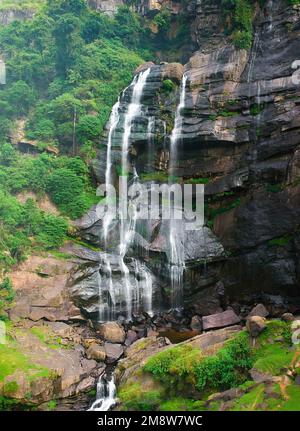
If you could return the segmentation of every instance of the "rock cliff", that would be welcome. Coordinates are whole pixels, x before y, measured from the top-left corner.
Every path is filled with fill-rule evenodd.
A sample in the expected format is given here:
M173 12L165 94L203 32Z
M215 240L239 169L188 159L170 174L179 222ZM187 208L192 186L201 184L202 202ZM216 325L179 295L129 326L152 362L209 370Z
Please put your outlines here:
M300 5L291 6L285 1L267 2L264 8L256 7L254 21L254 36L251 50L234 47L230 36L224 36L224 22L222 18L221 1L189 2L186 12L194 11L190 43L199 46L184 67L177 62L151 66L151 70L143 97L143 112L134 125L131 153L139 173L145 181L155 179L166 180L169 167L169 140L174 120L174 113L179 94L179 83L184 72L188 78L181 142L174 174L184 181L205 183L206 205L206 227L196 239L188 240L187 261L184 290L186 305L203 314L208 297L215 296L218 311L220 304L214 285L219 282L224 284L223 307L233 305L239 311L247 309L258 300L266 303L274 316L286 310L295 311L300 307L299 278L299 220L300 210L299 165L300 89L294 65L299 56L300 20ZM150 240L150 265L164 286L163 232L165 228L156 226ZM99 243L98 235L102 225L93 218L84 227L82 234L89 241ZM99 182L103 182L106 150L104 146L93 166ZM149 159L149 135L146 129L149 116L154 119L154 124L151 161ZM143 14L159 10L160 6L142 2ZM116 169L120 159L120 149L117 144L113 150ZM130 87L123 96L124 112L130 96ZM182 3L178 11L185 11L186 6Z

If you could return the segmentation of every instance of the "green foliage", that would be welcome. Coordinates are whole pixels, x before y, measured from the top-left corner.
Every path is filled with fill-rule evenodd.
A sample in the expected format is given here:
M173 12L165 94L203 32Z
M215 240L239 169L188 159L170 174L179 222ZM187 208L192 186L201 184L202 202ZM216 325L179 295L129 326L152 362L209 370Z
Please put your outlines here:
M0 142L8 136L16 118L25 115L29 116L26 126L27 138L58 146L63 151L69 153L72 149L74 134L74 119L76 123L75 134L79 151L88 139L96 147L99 134L107 121L111 108L119 93L130 81L133 71L143 60L139 53L144 51L144 42L145 32L138 17L126 7L121 7L114 18L96 13L89 8L84 0L56 0L47 2L47 6L31 20L22 22L15 22L0 29L0 38L1 52L5 56L7 68L7 85L1 89Z
M13 300L15 295L14 290L13 292L12 284L10 279L6 277L1 283L0 281L0 320L6 320L5 308L6 309L7 309Z
M253 353L255 360L254 367L259 370L274 375L279 375L282 371L282 369L287 368L291 363L295 353L291 348L292 343L291 340L291 328L289 323L278 321L270 321L264 331L260 336L258 340L258 344Z
M52 411L56 409L57 405L57 401L55 400L51 400L48 402L47 409L48 411Z
M197 378L197 389L201 391L207 388L218 390L225 390L238 385L245 381L249 371L253 364L250 354L250 346L248 336L246 333L240 333L236 338L226 343L224 347L215 355L210 357L205 358L195 367L195 371Z
M161 380L169 380L168 374L173 375L179 378L183 377L193 372L195 361L199 361L201 357L201 353L199 349L194 349L189 345L184 345L165 350L150 358L145 365L144 370L151 373L155 377Z
M89 208L96 200L96 194L89 178L89 171L87 165L78 157L68 157L64 156L56 157L45 154L34 157L29 156L25 157L16 152L10 144L5 143L0 146L0 216L1 220L0 227L1 236L0 247L0 255L1 267L8 267L24 259L29 252L35 248L47 250L61 246L67 234L68 226L67 219L42 212L31 199L22 205L13 194L26 190L31 190L41 197L46 191L63 214L71 218L76 218Z
M133 411L152 411L157 409L161 402L161 395L159 391L153 390L145 390L139 383L135 383L130 385L126 387L121 388L118 395L123 405L124 410Z
M199 349L193 348L189 345L180 346L168 349L149 358L143 370L149 372L156 378L173 389L181 385L182 381L187 381L195 386L200 392L209 389L220 390L224 390L241 383L246 379L248 371L252 365L252 360L250 356L250 347L247 333L242 333L234 339L230 341L215 355L208 357L203 357Z
M280 237L272 239L273 240L268 241L268 245L271 246L279 246L281 247L286 245L292 240L293 236L291 235L286 235L281 237Z
M175 88L176 87L175 83L171 80L169 79L167 79L163 81L162 90L164 93L168 94L172 92Z
M158 30L161 34L165 34L170 29L171 21L171 13L169 9L165 8L163 8L155 17L153 20L153 23L157 26Z
M228 30L232 35L233 42L236 47L244 49L250 49L252 44L253 36L253 26L252 21L254 13L255 2L252 0L222 0L222 2L224 17L230 16L231 20L231 26Z
M255 104L250 107L250 111L251 115L255 116L260 114L264 109L264 104Z
M180 397L176 398L172 398L166 401L161 404L159 410L162 411L200 411L205 409L205 402L201 401L197 401Z

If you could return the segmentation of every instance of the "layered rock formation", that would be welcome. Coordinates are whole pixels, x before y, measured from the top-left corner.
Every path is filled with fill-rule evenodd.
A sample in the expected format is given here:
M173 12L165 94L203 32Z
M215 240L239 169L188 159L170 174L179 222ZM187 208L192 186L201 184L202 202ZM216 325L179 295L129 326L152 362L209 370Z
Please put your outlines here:
M247 312L249 306L258 301L263 301L274 316L286 310L295 311L300 307L299 280L299 148L299 87L293 66L298 54L300 6L287 6L286 1L279 1L271 7L268 2L263 10L257 7L254 23L254 42L251 50L238 49L233 46L229 37L223 35L224 26L220 1L191 2L188 8L194 11L195 17L192 27L192 43L198 44L198 49L183 68L180 64L144 65L151 68L144 93L142 113L133 126L131 156L144 183L155 179L161 182L166 180L169 170L169 142L179 90L179 85L183 72L188 76L181 141L175 173L181 181L204 182L207 202L206 227L196 236L186 240L186 254L187 266L184 289L186 305L203 314L211 314L232 304L237 312ZM163 297L169 295L163 288L169 283L165 276L165 225L153 225L152 233L139 244L149 252L147 263L158 278ZM101 224L92 214L83 221L82 237L101 246ZM106 151L104 147L94 165L94 171L100 184L104 182ZM116 170L120 159L120 149L116 143L112 151ZM214 285L221 280L225 288L221 300ZM122 101L125 113L130 94L125 92ZM148 118L154 119L149 138Z

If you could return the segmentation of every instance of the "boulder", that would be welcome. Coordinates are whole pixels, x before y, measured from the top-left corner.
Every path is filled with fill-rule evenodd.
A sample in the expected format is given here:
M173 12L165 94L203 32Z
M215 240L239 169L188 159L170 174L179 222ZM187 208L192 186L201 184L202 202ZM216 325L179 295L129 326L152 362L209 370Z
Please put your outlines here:
M266 323L265 318L258 316L252 316L248 318L246 324L247 329L251 336L255 338L265 329L266 325Z
M113 343L124 343L125 339L125 332L124 330L118 323L114 322L107 322L101 325L100 324L99 333L100 337L104 339L106 341Z
M138 339L138 335L135 331L131 330L128 330L126 338L125 343L126 346L130 346L132 344Z
M204 330L208 330L226 327L229 326L234 325L240 322L240 317L236 315L234 311L230 309L220 313L202 317L203 329Z
M253 308L249 314L249 317L254 316L259 316L264 318L268 316L269 314L268 310L266 309L264 305L260 303L261 304L258 304Z
M202 321L200 317L201 316L196 315L194 316L193 316L191 320L190 327L193 331L196 331L201 332L202 330Z
M106 357L106 362L109 363L114 363L123 355L124 349L122 345L120 344L111 344L113 343L106 342L104 346L105 347Z
M294 321L295 317L294 316L292 313L284 313L281 317L282 320L286 322L289 322Z
M106 357L106 352L104 347L96 343L92 343L87 350L86 354L88 359L93 359L99 362L101 362L105 361Z

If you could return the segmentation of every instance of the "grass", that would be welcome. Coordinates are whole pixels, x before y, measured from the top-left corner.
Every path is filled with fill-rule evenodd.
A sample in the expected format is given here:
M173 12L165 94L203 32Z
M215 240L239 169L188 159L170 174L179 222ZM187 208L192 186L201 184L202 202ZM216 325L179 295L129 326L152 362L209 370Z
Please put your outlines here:
M258 404L262 403L262 402L264 398L264 384L261 384L253 389L249 392L242 396L237 400L233 409L235 411L244 411L242 410L251 411L256 410Z
M176 398L173 398L166 401L161 404L159 410L162 411L196 411L205 410L205 402L201 401L197 401L180 397Z
M27 376L29 380L33 380L40 377L48 377L51 375L51 371L47 368L41 367L31 363L26 355L21 352L21 346L14 346L10 343L6 344L0 345L0 381L4 381L6 377L12 375L17 371L23 371Z
M283 348L282 345L277 344L271 344L265 346L259 350L259 355L261 356L254 364L254 368L262 372L270 374L274 376L280 375L284 369L288 368L292 360L294 355L294 351L289 350L287 347Z
M289 398L285 401L283 403L280 407L279 410L286 411L300 411L300 389L299 385L292 384L286 388L286 391Z
M123 405L124 410L131 411L151 411L156 410L159 406L161 402L161 394L159 390L148 390L147 388L143 388L140 383L135 383L120 389L119 393L119 397Z
M291 334L290 325L287 323L279 321L269 321L266 328L259 338L257 348L255 348L253 353L255 358L254 368L261 372L268 373L275 376L282 374L283 370L289 367L292 361L295 352L291 345Z
M71 343L67 345L62 344L62 339L54 333L52 332L51 328L44 326L37 326L31 328L30 331L33 335L37 336L42 343L53 349L64 348L69 348L73 345Z

